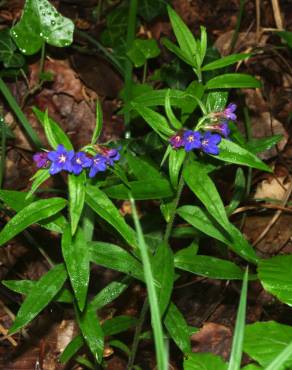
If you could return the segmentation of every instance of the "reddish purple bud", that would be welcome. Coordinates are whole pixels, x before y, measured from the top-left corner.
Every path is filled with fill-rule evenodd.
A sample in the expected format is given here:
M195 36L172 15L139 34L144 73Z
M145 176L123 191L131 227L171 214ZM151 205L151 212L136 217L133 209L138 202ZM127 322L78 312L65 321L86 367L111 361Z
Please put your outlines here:
M33 155L33 160L38 168L43 168L47 166L48 160L48 153L46 152L38 152Z
M179 134L177 134L173 136L169 139L170 145L171 143L172 148L176 149L184 146L185 142L184 138Z

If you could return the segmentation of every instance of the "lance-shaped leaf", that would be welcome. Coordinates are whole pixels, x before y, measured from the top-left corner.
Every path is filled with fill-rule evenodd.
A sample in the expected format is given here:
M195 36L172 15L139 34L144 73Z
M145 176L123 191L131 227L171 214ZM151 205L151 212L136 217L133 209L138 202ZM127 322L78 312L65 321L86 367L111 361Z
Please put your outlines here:
M56 265L56 266L43 276L41 278L30 292L24 301L20 308L18 312L15 320L12 326L9 331L10 335L16 332L26 325L36 317L49 303L56 295L62 287L67 277L67 273L65 268L63 264Z
M64 208L67 203L65 199L61 198L51 198L49 199L39 200L32 203L27 206L18 212L5 226L0 233L0 245L2 245L24 230L31 225L43 220L52 216Z
M237 88L260 88L261 86L261 82L253 77L247 74L235 73L232 73L228 74L224 74L213 78L207 82L206 87L208 89L216 89Z
M220 150L219 155L213 157L226 162L233 163L241 165L245 165L254 168L269 172L272 172L272 169L268 166L261 160L257 156L245 149L233 142L225 139L222 139L219 145Z
M130 245L135 248L137 245L136 233L126 222L118 210L104 192L99 189L95 186L88 185L86 188L86 203L102 218L115 228Z
M47 112L45 113L39 110L38 108L34 107L33 110L34 113L40 122L43 126L49 143L53 149L56 149L59 144L63 144L64 147L68 150L73 150L73 146L70 140L63 130L60 127L54 120L49 117Z
M31 188L26 197L27 198L31 197L39 187L43 183L49 178L50 178L50 174L48 169L44 168L42 168L38 170L31 179L33 182L31 186Z
M169 175L172 186L176 189L178 185L178 180L180 172L182 166L186 156L186 152L182 149L177 149L179 150L172 150L170 151L169 160Z
M86 298L87 294L90 270L89 269L89 252L82 228L78 228L75 235L72 238L71 233L69 226L64 231L62 238L62 252L66 265L70 279L78 305L81 311L83 310L86 302Z
M229 65L231 65L238 62L238 61L243 60L250 57L252 55L247 53L245 54L235 54L224 57L207 64L206 65L202 67L202 71L208 71L217 69L225 67Z
M69 210L71 225L71 230L73 236L75 233L83 210L85 199L86 187L85 189L86 179L86 174L84 170L77 176L71 173L68 177L69 201Z
M74 23L68 18L64 17L52 6L48 0L26 0L22 16L20 20L11 30L11 34L15 42L19 48L24 54L29 55L36 54L45 42L53 46L60 47L64 47L70 45L73 40Z

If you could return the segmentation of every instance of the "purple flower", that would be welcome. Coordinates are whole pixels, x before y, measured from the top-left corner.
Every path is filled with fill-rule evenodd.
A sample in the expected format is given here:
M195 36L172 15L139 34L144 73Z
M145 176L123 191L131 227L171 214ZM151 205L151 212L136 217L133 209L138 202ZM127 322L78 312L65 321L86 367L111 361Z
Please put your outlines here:
M48 153L48 158L52 163L49 171L51 175L57 174L63 170L64 170L68 172L72 172L72 166L71 162L74 155L74 151L73 150L67 151L62 144L59 144L56 151L52 151Z
M171 143L172 148L176 149L181 147L185 145L185 141L184 139L181 135L177 133L177 134L173 136L169 139L170 145Z
M208 154L217 155L219 154L219 150L218 145L221 141L221 136L218 134L213 134L210 132L206 132L201 141L202 148L203 152L207 153Z
M235 121L237 118L236 114L233 112L235 112L237 108L236 104L232 103L230 103L225 109L223 112L225 118L229 120Z
M201 143L200 138L201 140L201 134L197 131L188 130L186 131L185 131L183 136L184 144L185 149L187 152L192 150L193 149L198 149L201 147Z
M83 152L77 152L74 156L71 162L72 166L72 173L76 175L78 175L82 172L83 168L87 168L91 167L92 163L92 159L86 156L87 155Z
M98 172L101 172L106 171L108 159L104 156L100 154L98 154L93 157L92 164L90 169L89 176L91 178L95 176Z
M103 156L107 159L107 163L108 165L113 166L115 161L118 161L120 158L120 154L118 150L116 149L112 149L106 148L103 152Z
M42 168L46 167L46 166L48 162L48 153L46 152L38 152L33 155L33 160L38 168Z

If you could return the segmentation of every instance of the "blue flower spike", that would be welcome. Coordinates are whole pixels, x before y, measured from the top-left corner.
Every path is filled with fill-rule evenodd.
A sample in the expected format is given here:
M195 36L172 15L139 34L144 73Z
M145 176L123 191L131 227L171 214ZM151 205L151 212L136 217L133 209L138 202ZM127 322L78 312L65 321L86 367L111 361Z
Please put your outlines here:
M33 155L33 160L35 163L37 168L43 168L47 166L48 162L48 153L46 152L38 152Z
M91 167L89 173L89 177L92 178L99 172L103 172L106 171L107 167L108 159L104 156L100 154L98 154L93 157L93 158Z
M235 121L237 118L236 114L234 112L236 111L237 107L237 105L233 103L230 103L225 109L223 112L225 118L232 121Z
M177 149L184 146L185 145L185 141L181 134L177 133L177 134L173 136L169 139L170 145L171 145L173 149Z
M71 162L74 156L74 152L73 150L67 151L63 145L59 144L56 151L52 151L48 153L48 159L52 162L49 171L51 175L54 175L64 170L70 173L72 172L72 164Z
M74 156L71 162L72 164L72 173L76 175L79 175L82 171L84 168L88 168L92 166L92 164L93 160L91 158L87 157L85 153L83 152L77 152Z
M183 137L184 143L184 147L187 152L188 152L194 149L198 149L201 148L201 139L202 135L197 131L187 130L186 132L185 130Z
M218 134L213 134L210 132L206 132L201 141L201 144L203 152L213 155L217 155L219 154L219 150L218 145L221 141L221 136Z

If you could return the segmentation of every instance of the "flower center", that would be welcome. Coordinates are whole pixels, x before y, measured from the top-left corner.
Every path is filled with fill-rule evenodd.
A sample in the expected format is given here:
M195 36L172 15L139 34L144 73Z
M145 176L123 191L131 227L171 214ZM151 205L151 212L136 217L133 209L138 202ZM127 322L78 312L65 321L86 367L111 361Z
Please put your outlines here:
M77 158L76 161L77 164L81 165L82 163L81 159L79 158Z
M203 140L202 143L203 146L207 146L208 144L208 140Z
M188 142L193 142L194 140L194 136L192 135L187 138Z
M64 154L61 154L59 157L59 162L61 163L65 163L67 158L66 157Z
M95 159L94 160L94 164L96 165L101 161L99 160L101 159L97 158Z

